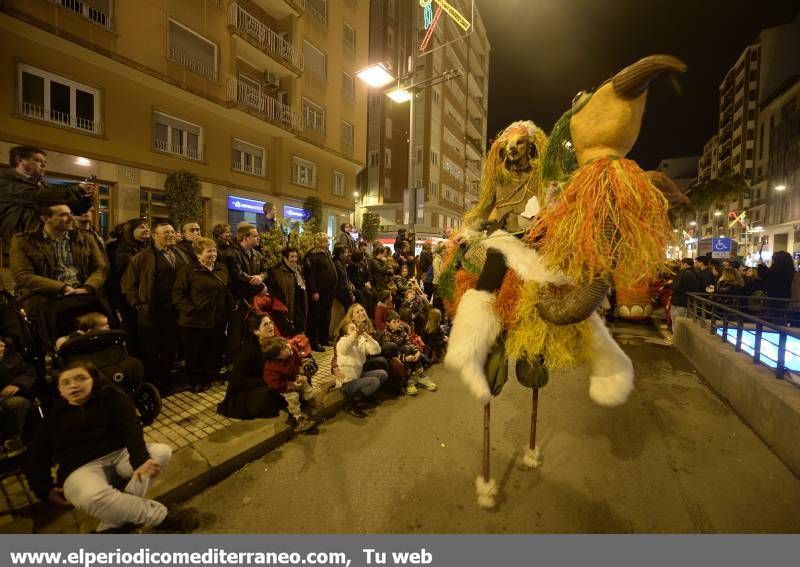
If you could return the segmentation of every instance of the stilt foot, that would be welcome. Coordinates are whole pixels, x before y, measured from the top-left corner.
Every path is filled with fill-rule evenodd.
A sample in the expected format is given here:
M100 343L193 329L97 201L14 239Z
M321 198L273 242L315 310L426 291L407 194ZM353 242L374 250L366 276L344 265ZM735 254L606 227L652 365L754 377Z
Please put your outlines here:
M494 479L485 480L481 475L476 480L476 491L478 498L478 505L483 508L488 509L494 508L496 504L497 487Z
M538 446L532 450L529 446L525 446L523 455L521 461L523 467L531 469L537 469L541 467L543 461L540 450Z

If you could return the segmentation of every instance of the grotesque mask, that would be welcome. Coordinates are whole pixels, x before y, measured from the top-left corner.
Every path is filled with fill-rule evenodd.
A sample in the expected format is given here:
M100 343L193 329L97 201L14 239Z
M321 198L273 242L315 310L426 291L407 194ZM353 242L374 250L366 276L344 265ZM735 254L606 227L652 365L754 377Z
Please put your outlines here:
M524 169L528 164L530 158L530 154L533 147L529 138L527 128L522 127L511 130L505 133L504 139L500 151L501 157L509 168L514 169Z

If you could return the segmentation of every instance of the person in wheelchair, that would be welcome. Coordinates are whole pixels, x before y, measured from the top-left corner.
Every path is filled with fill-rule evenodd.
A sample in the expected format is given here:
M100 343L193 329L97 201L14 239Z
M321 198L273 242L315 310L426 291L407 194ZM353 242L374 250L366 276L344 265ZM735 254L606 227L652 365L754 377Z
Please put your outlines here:
M29 453L25 471L31 489L42 500L61 507L76 507L100 520L96 532L117 533L128 532L142 526L165 532L185 532L196 528L198 524L195 511L171 509L145 496L151 485L170 462L172 451L168 444L146 443L132 403L125 394L104 379L98 369L90 362L78 361L63 369L59 375L57 384L60 397L52 406L36 432ZM57 481L52 478L52 464L58 463Z
M66 336L62 336L56 341L55 348L59 358L65 365L80 360L90 361L107 377L132 397L143 423L148 426L160 413L161 405L161 397L156 387L146 381L144 367L141 361L128 353L127 346L128 335L124 330L110 329L107 315L97 312L91 312L78 316L75 320L75 331Z
M29 396L36 377L35 368L22 359L21 355L11 348L11 340L5 337L0 337L0 422L2 437L2 445L0 445L0 461L16 457L24 453L26 448L22 440L23 428L26 422L31 403Z

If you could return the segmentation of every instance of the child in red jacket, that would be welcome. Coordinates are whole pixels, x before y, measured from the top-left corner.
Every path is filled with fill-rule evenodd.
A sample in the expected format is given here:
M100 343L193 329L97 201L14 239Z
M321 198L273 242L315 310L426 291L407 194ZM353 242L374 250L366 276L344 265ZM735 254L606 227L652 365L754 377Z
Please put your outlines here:
M279 392L287 401L288 411L294 421L294 432L303 432L314 427L318 424L306 416L301 410L301 395L303 400L315 399L321 391L318 387L311 386L303 373L303 358L295 346L287 339L280 337L274 337L267 340L264 344L263 349L265 360L263 371L263 378L268 387Z

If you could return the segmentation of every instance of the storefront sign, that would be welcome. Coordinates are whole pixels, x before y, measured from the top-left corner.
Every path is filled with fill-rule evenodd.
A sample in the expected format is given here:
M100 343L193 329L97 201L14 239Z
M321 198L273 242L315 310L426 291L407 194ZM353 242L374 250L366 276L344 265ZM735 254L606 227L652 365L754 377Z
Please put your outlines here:
M254 212L259 214L263 214L263 207L266 202L257 200L244 198L230 195L228 198L228 204L227 206L229 210L233 210L245 212Z
M283 217L287 219L298 220L306 221L307 215L305 210L301 208L284 205L283 210Z

